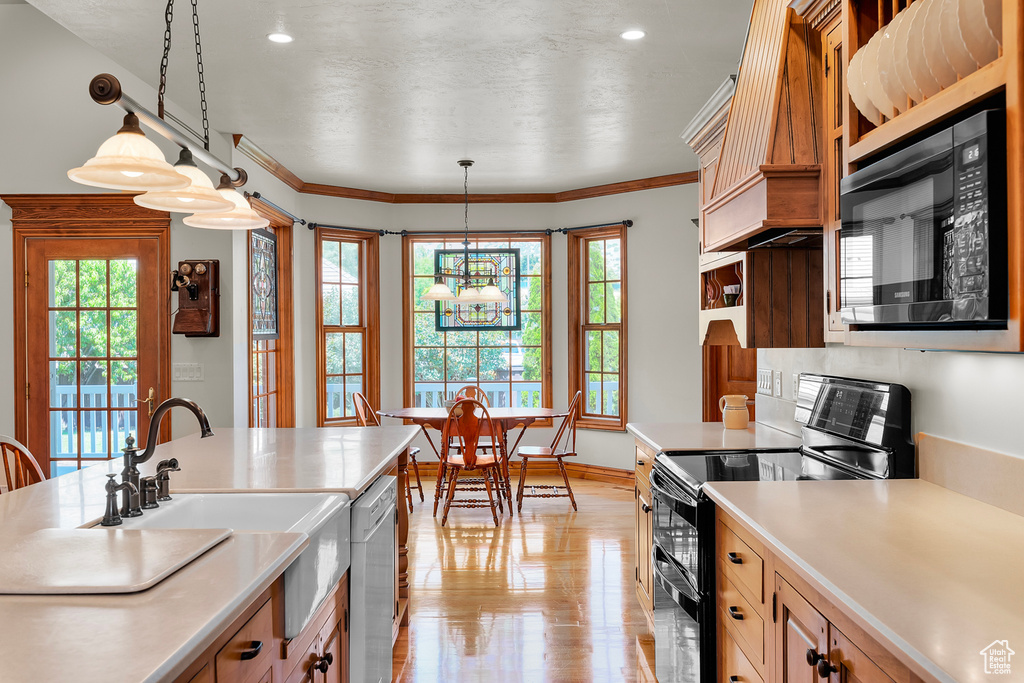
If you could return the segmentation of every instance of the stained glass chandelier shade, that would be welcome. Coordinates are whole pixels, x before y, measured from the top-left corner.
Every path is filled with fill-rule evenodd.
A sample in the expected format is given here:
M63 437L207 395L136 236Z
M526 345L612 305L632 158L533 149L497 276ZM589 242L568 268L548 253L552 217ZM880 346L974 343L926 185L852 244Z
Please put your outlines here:
M437 331L482 330L520 330L522 324L521 305L519 289L520 279L520 249L453 249L435 251L435 271L456 296L455 300L435 301L435 326ZM469 286L478 291L495 286L502 296L501 302L466 301L461 295Z

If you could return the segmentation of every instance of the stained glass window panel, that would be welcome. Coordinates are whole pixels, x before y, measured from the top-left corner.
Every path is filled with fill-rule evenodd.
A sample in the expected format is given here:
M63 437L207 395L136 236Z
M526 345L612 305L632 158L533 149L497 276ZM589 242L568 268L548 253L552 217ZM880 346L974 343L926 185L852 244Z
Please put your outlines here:
M251 311L252 339L257 340L277 339L279 335L278 322L277 261L277 241L273 234L264 230L252 230L250 234L250 263Z
M452 274L445 278L446 283L457 296L466 285L462 276L468 270L472 287L483 288L491 279L507 299L504 303L467 304L450 301L439 301L435 303L435 325L437 330L520 330L522 305L520 298L520 249L472 249L468 251L468 265L465 250L435 250L435 272Z

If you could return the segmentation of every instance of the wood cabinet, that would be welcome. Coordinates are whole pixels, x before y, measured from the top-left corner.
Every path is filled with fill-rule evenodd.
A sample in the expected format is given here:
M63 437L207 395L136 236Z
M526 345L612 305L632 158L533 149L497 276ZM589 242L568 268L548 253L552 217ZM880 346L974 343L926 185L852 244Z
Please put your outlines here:
M762 683L820 683L825 680L835 683L890 683L916 680L899 656L885 649L850 618L841 607L828 600L783 558L774 554L765 543L740 522L719 509L716 516L716 561L718 573L717 603L718 621L718 682L751 681Z
M823 73L823 129L825 162L823 168L824 215L823 232L823 268L825 280L825 342L843 342L846 326L842 323L839 311L841 305L839 283L839 240L841 225L840 202L840 181L846 174L844 131L845 113L844 103L846 99L844 86L845 68L843 57L842 24L840 11L833 11L828 14L821 32L821 42Z
M181 683L270 683L275 681L321 683L342 683L348 681L349 644L348 577L346 573L300 634L292 639L284 639L284 582L281 576L249 606L175 681Z
M638 600L650 619L652 618L654 582L652 561L653 523L652 503L649 477L655 455L655 453L645 445L637 441L636 450L635 487L635 577L636 593Z

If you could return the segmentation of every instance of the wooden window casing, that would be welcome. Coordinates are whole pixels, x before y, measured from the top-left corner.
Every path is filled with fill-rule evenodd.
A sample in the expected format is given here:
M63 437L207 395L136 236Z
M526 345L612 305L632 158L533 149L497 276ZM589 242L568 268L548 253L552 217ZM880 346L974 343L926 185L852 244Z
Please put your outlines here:
M415 264L417 245L432 251L436 248L462 248L462 237L453 235L449 237L419 236L411 233L403 237L403 304L404 406L417 406L416 385L424 382L443 385L442 391L453 391L467 384L477 384L500 401L514 401L518 387L540 383L539 391L531 390L525 399L520 391L518 399L537 402L543 407L551 407L553 399L552 381L551 318L551 238L546 235L523 235L481 232L471 233L470 248L512 248L533 243L539 245L538 273L526 262L531 256L521 255L522 279L540 286L539 302L525 301L523 311L524 320L531 316L540 316L540 338L534 343L522 338L522 332L429 332L440 337L437 343L417 345L417 316L421 317L421 330L428 320L433 331L433 302L424 302L419 297L434 281L426 263L417 271ZM477 371L481 368L481 351L495 352L499 349L508 349L498 354L508 354L508 377L462 378L448 376L448 361L451 350L475 349ZM418 350L427 353L443 353L443 373L440 378L423 379L416 375L416 354ZM539 352L538 378L523 379L526 354ZM449 344L448 335L476 335L476 344ZM509 336L506 344L480 344L481 334ZM524 365L519 378L515 378L514 357L523 353ZM539 420L532 425L551 426L551 420ZM435 396L422 404L434 408ZM501 396L507 386L507 397ZM528 296L526 287L523 296Z
M627 420L628 387L627 382L627 267L626 228L620 225L569 232L567 236L569 332L569 397L577 391L583 391L580 417L576 425L583 428L624 431ZM607 304L601 307L603 317L599 320L590 318L592 307L591 293L597 286L601 289L606 302L609 288L618 285L620 307L618 319L609 321ZM606 249L608 242L616 240L619 244L619 272L610 274L606 271ZM601 350L598 367L589 367L588 340L594 333L601 337ZM592 246L602 249L602 274L591 278L590 253ZM605 395L605 387L610 385L617 374L618 412L608 411L609 401ZM618 345L617 361L613 362L604 356L611 335L617 335ZM591 396L588 376L600 378L596 404Z
M295 419L293 279L292 270L292 238L293 222L290 217L260 200L253 198L249 202L257 213L270 221L269 229L277 238L277 282L279 338L274 340L256 340L252 338L252 324L248 324L249 347L251 356L249 364L249 427L294 427ZM248 283L248 316L252 310L252 278L249 272ZM264 387L259 386L258 369L263 371ZM249 265L252 258L250 241L247 249ZM274 407L272 420L269 407L272 401ZM267 406L266 412L261 410L262 404Z
M357 391L364 394L373 407L380 408L380 335L379 312L379 238L377 234L322 228L316 228L316 244L317 384L317 421L319 426L353 426L357 424L355 413L351 405L351 394ZM325 245L337 244L340 260L344 245L355 245L358 250L359 265L356 273L343 273L339 259L337 282L330 273L325 273ZM325 306L324 288L338 286L338 316L334 318L332 306ZM329 362L329 346L341 334L341 367ZM344 306L344 287L357 287L355 306ZM360 365L356 373L355 363L348 363L358 355L353 350L356 337L359 341ZM331 389L340 383L343 388L339 399ZM325 320L325 310L332 316L329 320Z

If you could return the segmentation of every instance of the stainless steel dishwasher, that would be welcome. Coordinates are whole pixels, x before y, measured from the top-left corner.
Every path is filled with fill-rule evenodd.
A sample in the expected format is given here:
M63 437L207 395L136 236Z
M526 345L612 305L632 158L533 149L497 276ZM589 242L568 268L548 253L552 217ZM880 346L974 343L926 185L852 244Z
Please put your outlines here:
M354 683L389 683L392 679L392 631L395 595L396 521L397 479L391 476L381 476L370 488L351 504L351 559L349 600L352 619L350 630L350 680Z

